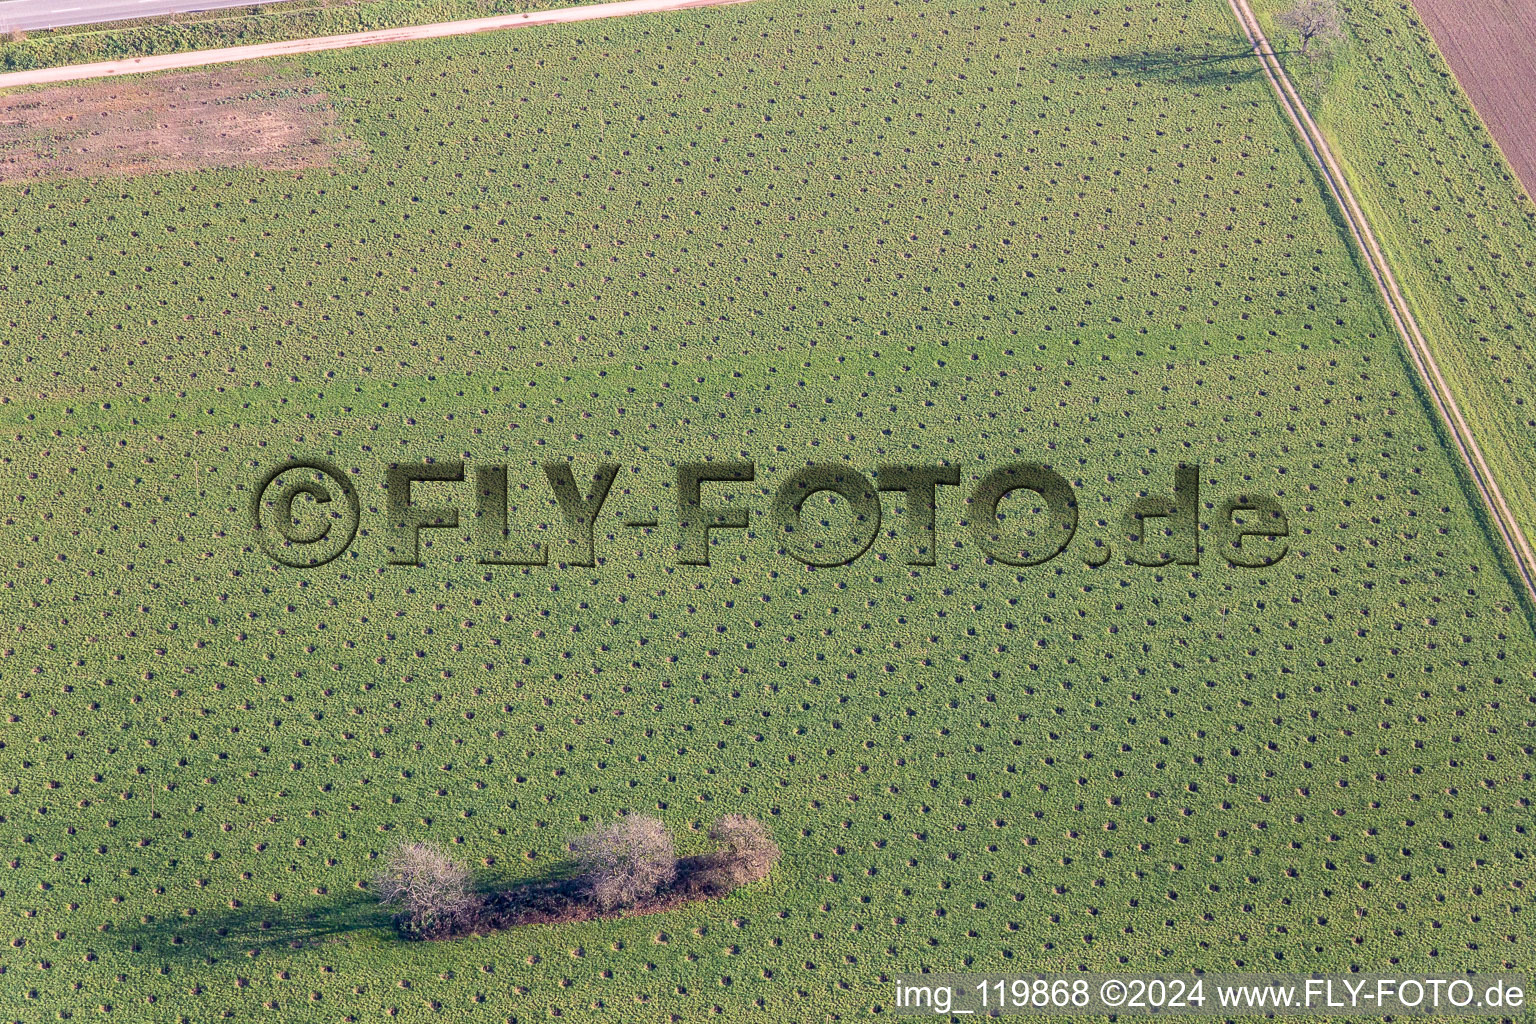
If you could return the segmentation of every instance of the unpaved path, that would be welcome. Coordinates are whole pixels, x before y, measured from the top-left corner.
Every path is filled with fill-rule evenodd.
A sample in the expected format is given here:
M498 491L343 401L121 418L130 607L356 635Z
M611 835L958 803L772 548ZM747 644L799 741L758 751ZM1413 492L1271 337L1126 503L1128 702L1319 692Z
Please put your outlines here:
M1423 384L1464 462L1496 528L1509 551L1530 598L1536 603L1536 555L1508 506L1489 467L1444 378L1381 249L1374 232L1352 192L1336 158L1269 43L1246 0L1228 1L1260 60L1278 100L1316 162L1348 224L1351 233L1368 266Z
M625 0L618 2L536 11L509 15L251 45L185 52L0 74L0 89L181 69L371 45L457 36L529 26L578 22L631 15L746 2L742 0Z

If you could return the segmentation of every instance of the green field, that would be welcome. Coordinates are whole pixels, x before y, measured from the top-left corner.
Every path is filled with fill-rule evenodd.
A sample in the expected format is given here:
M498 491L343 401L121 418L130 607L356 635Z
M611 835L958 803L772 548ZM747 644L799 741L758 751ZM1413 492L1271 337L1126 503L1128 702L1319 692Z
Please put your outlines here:
M1303 60L1290 59L1298 80L1312 86L1308 102L1320 127L1328 134L1461 407L1527 536L1536 536L1536 419L1530 406L1536 374L1536 209L1410 5L1367 0L1352 6L1349 43L1321 84ZM1276 0L1255 0L1260 17L1284 9Z
M890 1009L890 978L912 970L1527 970L1532 626L1375 298L1222 2L940 4L882 0L837 10L763 4L314 56L305 65L361 145L335 167L301 172L233 171L0 186L0 300L7 637L0 649L1 1018L17 1021L394 1020L828 1020ZM662 816L692 853L717 814L748 812L771 826L785 857L769 881L677 912L442 943L398 941L360 886L397 841L433 840L503 884L559 870L568 836L625 809ZM622 467L598 527L596 567L477 565L470 484L417 485L426 501L459 507L461 529L424 531L421 566L389 565L382 482L391 462L507 463L514 533L559 523L536 467L569 457L578 480L606 461ZM941 490L935 566L909 566L892 495L875 545L852 566L810 569L781 553L767 514L777 486L803 464L957 463L964 486ZM1288 513L1288 553L1269 569L1231 568L1208 539L1199 565L1127 565L1121 517L1139 495L1170 495L1178 462L1199 466L1203 523L1240 490L1273 497ZM352 475L364 506L356 544L322 569L281 569L261 552L246 512L263 471L289 457L329 459ZM1013 460L1048 462L1075 486L1080 529L1063 557L1024 569L987 560L972 540L964 498L987 471ZM757 479L708 491L752 511L749 530L715 532L709 567L677 564L676 466L699 459L754 461ZM828 534L850 523L841 505L824 507Z

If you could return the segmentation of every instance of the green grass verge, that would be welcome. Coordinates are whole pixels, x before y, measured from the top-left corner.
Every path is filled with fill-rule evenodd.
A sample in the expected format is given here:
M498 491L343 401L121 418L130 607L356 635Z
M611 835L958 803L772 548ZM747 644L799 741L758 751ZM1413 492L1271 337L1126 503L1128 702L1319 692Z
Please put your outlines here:
M269 42L491 16L541 8L550 5L512 0L288 0L281 2L117 22L14 33L0 21L0 71L15 71L134 57Z
M0 780L0 935L9 945L0 1011L8 1019L283 1020L808 1019L889 1009L889 978L913 970L1490 970L1521 962L1518 884L1529 861L1531 628L1405 370L1400 350L1222 3L934 5L882 0L839 12L767 4L314 56L305 62L362 148L334 169L43 182L0 189L0 271L5 589ZM429 945L394 941L358 886L397 840L432 839L503 882L558 866L567 836L624 808L662 815L692 853L717 813L743 810L770 824L786 856L767 883L670 914ZM464 531L432 531L421 568L387 566L380 482L391 459L509 462L514 522L531 533L553 518L534 466L564 456L623 467L601 521L595 569L480 567ZM958 463L968 486L942 493L937 566L907 566L893 516L859 563L812 571L779 553L765 516L778 483L805 461ZM1268 570L1233 570L1209 546L1199 566L1088 565L1138 495L1169 492L1178 461L1200 465L1204 503L1239 490L1269 494L1291 514L1290 554ZM366 530L346 556L313 573L273 568L245 516L262 469L289 455L325 457L358 474ZM1048 460L1078 488L1081 529L1066 556L1033 569L990 564L971 541L962 497L979 474L1009 459ZM676 565L671 481L678 461L710 457L756 461L757 481L718 489L755 514L752 530L718 534L709 568ZM663 523L649 534L620 524L655 505ZM470 509L468 487L429 492Z

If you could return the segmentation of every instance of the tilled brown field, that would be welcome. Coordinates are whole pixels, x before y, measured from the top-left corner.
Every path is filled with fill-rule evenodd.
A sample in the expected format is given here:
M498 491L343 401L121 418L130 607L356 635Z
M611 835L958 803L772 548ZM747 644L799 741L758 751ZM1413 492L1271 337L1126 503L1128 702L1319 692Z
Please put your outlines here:
M1441 51L1520 178L1528 195L1536 194L1536 120L1531 116L1536 107L1536 3L1531 0L1415 0L1416 6Z

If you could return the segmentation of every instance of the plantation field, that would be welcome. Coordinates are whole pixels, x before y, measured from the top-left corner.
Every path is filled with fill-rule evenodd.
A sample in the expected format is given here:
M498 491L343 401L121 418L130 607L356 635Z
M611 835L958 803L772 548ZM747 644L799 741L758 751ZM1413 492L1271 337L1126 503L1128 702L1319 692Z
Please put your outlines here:
M0 1019L574 1020L827 1019L889 1009L894 974L922 970L1528 970L1522 887L1529 851L1531 625L1363 277L1222 2L941 4L879 0L851 10L762 4L308 57L304 65L351 144L318 169L197 171L0 184L0 299L6 607L0 733ZM560 871L569 836L624 809L662 816L691 854L716 816L738 810L768 823L785 856L766 882L668 913L430 944L395 939L362 884L398 841L435 841L500 885ZM479 565L471 482L416 484L417 501L459 509L459 528L423 530L420 566L391 565L383 478L391 462L507 464L511 534L545 539L562 529L539 465L567 459L584 491L600 462L620 467L597 526L595 567ZM886 495L879 536L853 565L810 569L785 554L768 514L777 487L804 463L957 465L962 486L940 488L932 566L911 565L898 495ZM315 570L275 567L248 521L261 475L290 456L336 463L360 494L360 531L346 554ZM1019 568L983 556L966 501L984 475L1012 460L1048 462L1077 493L1078 534L1056 561ZM1139 496L1170 495L1179 462L1199 467L1200 564L1130 565L1122 517ZM706 485L708 502L751 510L747 529L714 531L707 566L678 564L677 465L701 459L754 462L755 480ZM1215 526L1225 499L1242 491L1278 501L1290 524L1283 558L1266 569L1228 566ZM808 526L831 537L856 524L821 495ZM1039 520L1015 495L1000 527Z
M1508 164L1411 5L1366 0L1351 7L1348 44L1325 86L1308 96L1309 106L1342 162L1464 412L1528 537L1536 533L1536 426L1530 398L1536 379L1536 289L1536 206ZM1252 5L1270 30L1273 17L1284 5L1273 0L1258 0ZM1291 60L1296 78L1306 84L1314 75Z

